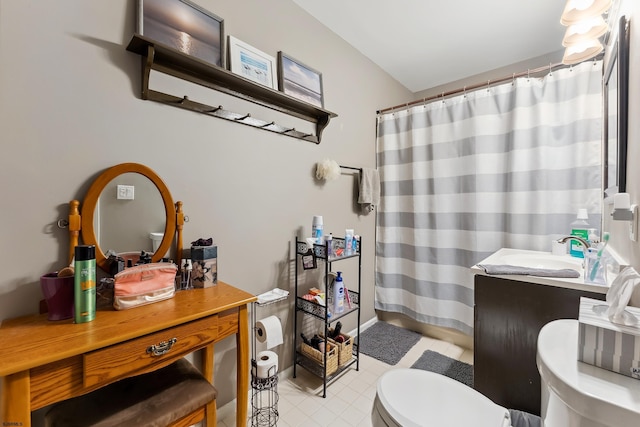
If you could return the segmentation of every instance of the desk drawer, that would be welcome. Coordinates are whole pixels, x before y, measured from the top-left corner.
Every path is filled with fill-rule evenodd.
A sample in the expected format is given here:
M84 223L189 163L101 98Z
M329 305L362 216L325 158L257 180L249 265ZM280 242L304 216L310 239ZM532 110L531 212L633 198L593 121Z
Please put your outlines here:
M215 315L137 338L96 351L84 355L84 386L88 387L100 384L107 384L121 378L136 374L142 371L160 367L168 364L215 341L218 337L218 317ZM156 346L156 355L152 354L150 346Z

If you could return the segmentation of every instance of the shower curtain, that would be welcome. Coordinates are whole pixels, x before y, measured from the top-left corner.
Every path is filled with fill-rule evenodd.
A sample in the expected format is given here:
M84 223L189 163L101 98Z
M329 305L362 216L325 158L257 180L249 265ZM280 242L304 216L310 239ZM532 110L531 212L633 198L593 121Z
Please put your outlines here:
M554 71L543 78L526 77L395 112L379 115L377 123L377 158L381 179L381 202L377 215L375 308L379 310L402 313L420 322L457 329L468 335L473 335L473 276L469 268L502 247L549 251L551 239L567 235L579 208L588 208L590 225L600 231L601 207L601 170L602 62L594 61Z

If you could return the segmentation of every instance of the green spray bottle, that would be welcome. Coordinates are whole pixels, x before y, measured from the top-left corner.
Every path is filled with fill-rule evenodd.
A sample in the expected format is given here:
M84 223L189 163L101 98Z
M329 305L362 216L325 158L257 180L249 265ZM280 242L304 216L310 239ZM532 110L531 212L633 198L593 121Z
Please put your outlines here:
M82 323L89 322L95 319L96 309L96 270L95 249L95 245L77 245L75 249L74 278L74 319L75 323Z

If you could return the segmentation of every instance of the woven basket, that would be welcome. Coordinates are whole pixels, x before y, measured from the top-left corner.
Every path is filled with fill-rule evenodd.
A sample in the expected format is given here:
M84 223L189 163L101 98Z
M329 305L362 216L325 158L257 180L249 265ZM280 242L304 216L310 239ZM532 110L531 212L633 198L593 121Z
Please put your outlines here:
M338 348L338 365L342 366L350 361L351 361L353 352L353 337L350 336L344 333L340 333L345 339L343 343L339 343L333 339L328 338L328 342L334 345ZM329 335L331 335L332 329L329 330Z
M345 340L341 343L339 343L334 340L330 338L327 340L331 343L336 345L338 349L338 361L339 367L351 361L353 352L353 337L343 333L339 334L344 336Z
M338 366L338 349L334 344L328 343L327 353L326 374L329 375L333 373L337 370ZM301 343L301 353L303 354L316 363L321 366L323 365L324 357L324 353L304 343Z

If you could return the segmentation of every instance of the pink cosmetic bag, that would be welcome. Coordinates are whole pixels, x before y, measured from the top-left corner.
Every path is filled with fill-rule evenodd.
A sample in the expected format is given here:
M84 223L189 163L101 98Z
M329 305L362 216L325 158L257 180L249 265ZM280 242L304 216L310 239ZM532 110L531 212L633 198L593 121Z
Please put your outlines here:
M175 293L175 281L177 270L177 266L172 263L164 262L162 263L154 263L144 264L125 269L114 276L114 300L113 305L116 310L122 310L136 307L168 299L173 297Z

